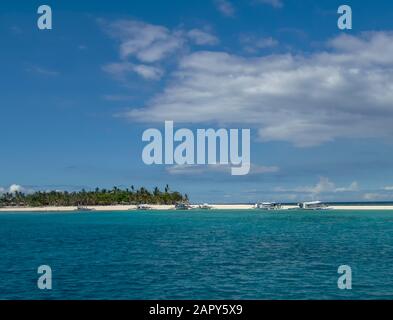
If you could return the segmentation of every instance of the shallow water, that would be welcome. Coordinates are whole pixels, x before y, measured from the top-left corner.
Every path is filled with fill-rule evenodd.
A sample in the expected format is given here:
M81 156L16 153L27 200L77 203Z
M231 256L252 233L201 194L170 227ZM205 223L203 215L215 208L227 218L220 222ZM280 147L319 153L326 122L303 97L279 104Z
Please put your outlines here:
M393 212L330 211L321 213L297 211L274 213L251 211L200 211L72 213L26 213L0 214L0 299L378 299L393 299ZM41 265L50 265L53 272L53 289L48 292L37 289L37 268ZM351 266L353 274L352 290L342 291L337 288L338 267L345 264Z

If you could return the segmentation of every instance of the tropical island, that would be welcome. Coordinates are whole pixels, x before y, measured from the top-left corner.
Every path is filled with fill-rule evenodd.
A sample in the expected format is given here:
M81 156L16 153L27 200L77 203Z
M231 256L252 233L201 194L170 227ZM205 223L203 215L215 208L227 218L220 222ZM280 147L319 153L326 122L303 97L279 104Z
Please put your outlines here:
M177 191L172 191L167 184L162 192L157 186L151 191L141 186L138 190L133 186L126 188L113 187L112 189L103 189L97 188L93 190L67 191L46 191L24 192L19 191L0 193L0 212L58 212L81 211L118 211L141 210L181 210L198 209L203 210L207 209L222 210L249 210L278 212L284 210L308 210L304 205L311 206L310 210L323 210L327 209L334 210L386 210L393 211L393 205L385 203L334 204L326 205L319 201L306 202L298 204L286 204L270 203L266 202L254 204L250 203L238 204L233 203L217 204L191 204L187 194L183 194Z
M49 191L47 192L39 191L32 193L14 192L12 193L8 192L0 195L0 207L61 207L84 206L103 206L126 205L135 205L148 203L158 205L173 205L180 202L188 202L188 194L184 195L176 191L171 191L167 184L163 192L157 186L151 191L143 187L136 189L132 186L125 189L114 187L110 190L97 188L93 191L88 191L84 190L72 192L64 191Z

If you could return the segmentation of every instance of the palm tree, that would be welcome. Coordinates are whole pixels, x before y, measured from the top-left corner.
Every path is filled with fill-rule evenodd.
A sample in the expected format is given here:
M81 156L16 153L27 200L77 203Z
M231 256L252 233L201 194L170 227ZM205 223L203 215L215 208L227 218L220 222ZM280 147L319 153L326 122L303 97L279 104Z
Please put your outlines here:
M105 205L138 203L171 204L185 200L188 200L188 195L184 196L178 192L169 192L169 187L167 184L165 193L161 192L158 187L155 187L152 192L143 187L135 192L128 189L123 190L116 187L110 192L104 189L95 188L95 191L87 191L84 189L78 192L55 192L57 191L46 192L38 191L27 195L21 192L9 193L0 194L0 206L60 206L93 205ZM132 185L131 189L135 190Z

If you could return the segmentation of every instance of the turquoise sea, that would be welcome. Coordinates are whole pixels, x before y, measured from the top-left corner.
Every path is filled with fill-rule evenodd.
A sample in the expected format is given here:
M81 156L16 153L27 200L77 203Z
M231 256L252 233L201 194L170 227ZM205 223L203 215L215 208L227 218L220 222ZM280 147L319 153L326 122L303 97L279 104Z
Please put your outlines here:
M368 212L340 211L312 212L294 211L278 213L255 211L202 211L132 212L79 213L26 213L0 214L0 299L393 299L393 212ZM50 265L53 273L53 289L48 292L37 289L37 268L41 265ZM349 265L352 269L352 290L343 291L337 288L338 270L340 265Z

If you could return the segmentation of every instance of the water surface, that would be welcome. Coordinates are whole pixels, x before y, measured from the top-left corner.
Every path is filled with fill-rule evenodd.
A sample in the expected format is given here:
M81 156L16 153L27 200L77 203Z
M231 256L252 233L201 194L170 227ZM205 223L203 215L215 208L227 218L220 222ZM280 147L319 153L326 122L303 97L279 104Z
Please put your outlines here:
M297 211L273 213L251 211L201 211L70 213L14 213L0 214L0 299L379 299L393 299L393 212L373 211L332 211L320 213ZM50 292L37 289L37 268L41 265L50 265L53 271L53 288ZM353 289L349 291L339 290L337 286L337 268L343 264L351 266L353 273Z

